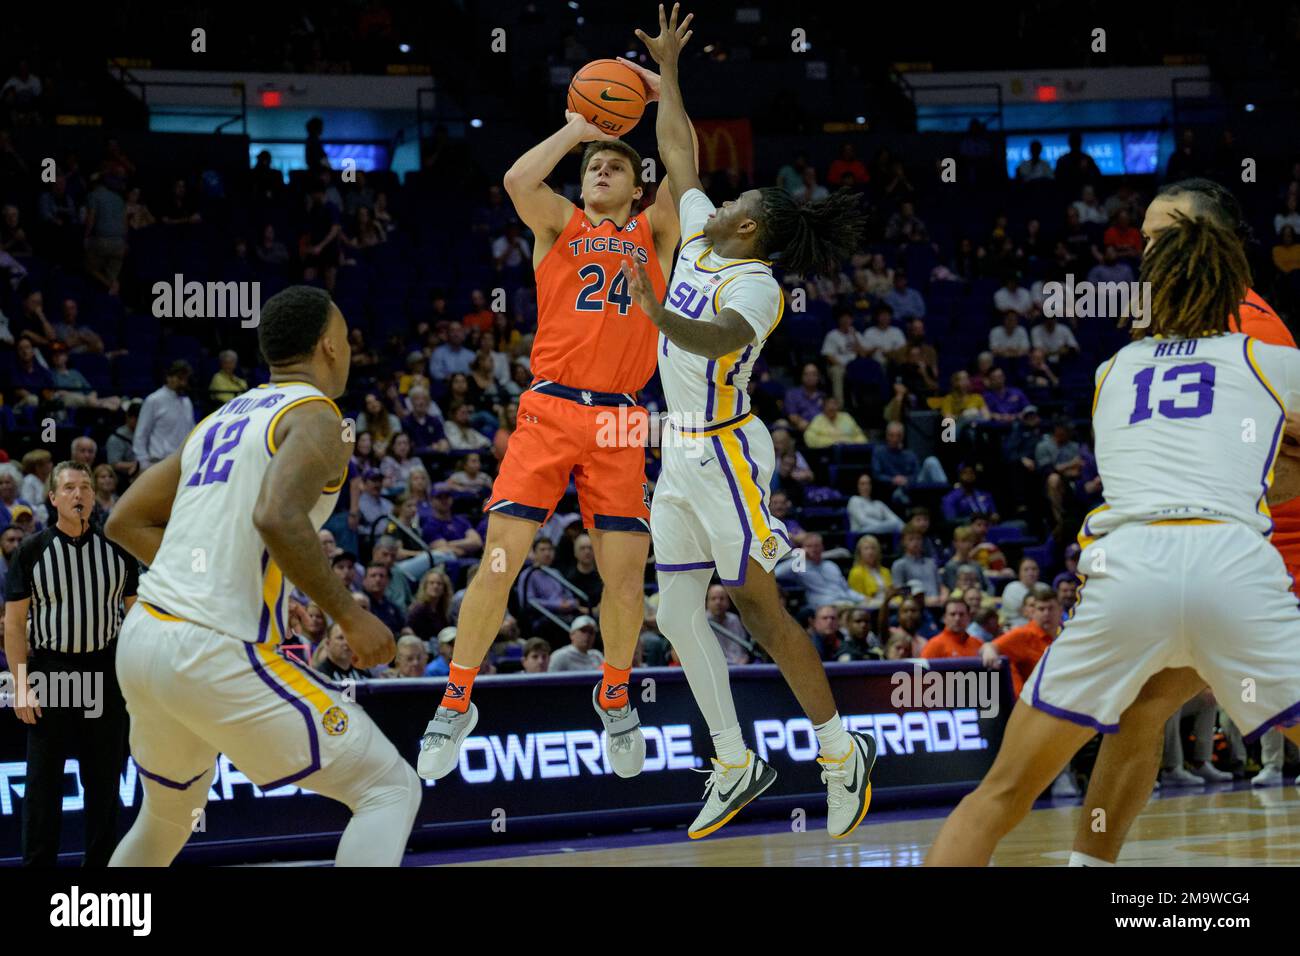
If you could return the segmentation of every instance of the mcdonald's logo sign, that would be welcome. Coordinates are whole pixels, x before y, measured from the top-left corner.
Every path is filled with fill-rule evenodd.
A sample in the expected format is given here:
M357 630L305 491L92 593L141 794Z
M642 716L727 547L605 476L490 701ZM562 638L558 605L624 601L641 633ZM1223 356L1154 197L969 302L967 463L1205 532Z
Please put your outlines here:
M738 167L753 181L754 164L752 130L748 119L729 120L697 120L695 125L700 147L700 168L703 173Z

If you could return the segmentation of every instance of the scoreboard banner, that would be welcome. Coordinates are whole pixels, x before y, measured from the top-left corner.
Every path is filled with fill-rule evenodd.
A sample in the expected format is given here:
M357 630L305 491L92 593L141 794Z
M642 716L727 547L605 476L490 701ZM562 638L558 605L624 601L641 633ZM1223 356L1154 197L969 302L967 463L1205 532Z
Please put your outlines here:
M590 689L600 672L491 676L477 679L473 693L481 716L474 733L464 742L458 771L427 787L411 841L418 846L453 836L460 842L491 843L503 834L544 836L604 825L622 828L691 821L699 805L712 748L710 738L679 667L634 670L631 688L648 744L644 771L632 782L615 777L605 759L598 719L592 710ZM944 661L863 662L826 665L839 710L849 728L874 734L880 752L872 780L874 797L880 803L959 792L973 787L992 764L1013 702L1007 670L984 671L976 658ZM349 817L343 805L291 785L263 792L222 755L205 809L182 858L261 859L306 841L326 841L341 832ZM776 783L753 809L802 806L814 817L823 812L825 795L812 728L774 665L753 665L731 669L731 680L746 741L780 774ZM357 682L355 699L414 766L422 732L439 702L444 681L426 678ZM26 726L0 708L0 863L15 863L20 857ZM75 758L66 762L62 852L80 852L83 843L82 792ZM122 833L138 811L142 792L137 767L129 759L120 780Z

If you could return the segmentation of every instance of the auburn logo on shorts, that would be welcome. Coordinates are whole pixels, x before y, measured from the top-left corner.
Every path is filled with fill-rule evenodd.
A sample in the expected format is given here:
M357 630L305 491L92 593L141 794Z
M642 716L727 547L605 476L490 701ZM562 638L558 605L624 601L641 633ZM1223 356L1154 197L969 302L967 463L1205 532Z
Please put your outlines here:
M777 538L773 535L769 535L762 543L761 548L762 555L766 558L771 559L776 556L778 548Z
M346 711L338 706L331 706L322 714L321 721L326 733L331 736L340 736L346 732L348 725L348 717Z

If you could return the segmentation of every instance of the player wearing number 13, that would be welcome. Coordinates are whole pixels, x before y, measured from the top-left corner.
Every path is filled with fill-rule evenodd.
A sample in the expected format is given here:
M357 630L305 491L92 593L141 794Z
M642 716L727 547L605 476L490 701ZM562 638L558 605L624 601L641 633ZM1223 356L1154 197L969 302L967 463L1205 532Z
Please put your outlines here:
M1220 705L1250 741L1275 726L1293 740L1300 740L1300 616L1283 559L1267 538L1273 526L1266 499L1290 411L1300 410L1300 352L1229 331L1246 293L1250 272L1239 240L1221 223L1179 215L1146 249L1140 277L1152 285L1150 328L1134 328L1135 339L1098 370L1093 413L1097 461L1107 500L1083 522L1079 571L1084 580L1078 602L1060 635L1026 681L994 765L979 788L963 800L944 826L926 862L945 865L985 864L1001 836L1014 826L1078 748L1098 731L1113 734L1150 677L1171 668L1190 668L1208 683Z

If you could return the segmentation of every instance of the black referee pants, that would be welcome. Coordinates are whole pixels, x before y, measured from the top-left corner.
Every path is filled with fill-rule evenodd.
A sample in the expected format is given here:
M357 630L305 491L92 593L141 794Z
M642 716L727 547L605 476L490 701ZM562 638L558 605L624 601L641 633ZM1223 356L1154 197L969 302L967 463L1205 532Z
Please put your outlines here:
M106 867L118 841L117 822L120 776L124 768L127 746L128 717L114 666L115 641L103 650L78 654L34 651L29 658L28 675L43 674L47 688L59 685L59 674L79 680L83 695L77 707L67 706L69 701L42 702L42 714L28 730L26 787L23 800L23 859L26 866L56 866L60 842L63 796L68 788L63 766L68 758L78 759L84 800L85 840L84 867ZM84 695L98 687L100 695L94 708ZM94 675L102 675L97 686Z

